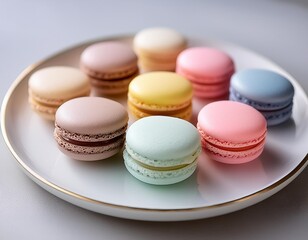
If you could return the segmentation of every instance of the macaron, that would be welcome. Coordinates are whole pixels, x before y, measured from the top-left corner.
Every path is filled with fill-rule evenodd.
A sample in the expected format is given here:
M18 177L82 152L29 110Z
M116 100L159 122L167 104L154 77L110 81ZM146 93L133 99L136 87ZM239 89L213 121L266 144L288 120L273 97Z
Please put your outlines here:
M241 102L249 105L260 111L263 114L267 121L268 126L272 126L280 124L286 121L291 117L293 106L294 88L291 82L285 77L273 71L264 69L245 69L238 72L232 76L231 80L229 100Z
M200 143L200 137L196 128L189 122L181 119L163 116L153 116L138 120L131 125L127 132L125 148L123 154L125 166L132 175L143 182L156 185L165 185L177 183L186 179L194 173L197 165L197 160L201 150Z
M232 164L239 164L248 162L253 160L260 156L264 149L267 130L267 126L266 121L262 114L251 106L242 103L231 101L216 101L204 106L199 113L197 126L201 137L202 146L210 158L223 163Z
M218 98L224 96L228 96L230 81L230 79L235 70L235 66L233 61L231 57L226 53L218 49L205 47L193 47L185 50L180 53L177 59L176 66L176 72L181 75L190 80L192 83L194 91L194 95L197 97L208 99Z
M162 115L181 118L187 120L191 119L192 111L192 87L189 81L176 73L164 71L158 71L156 72L151 72L142 74L133 79L129 86L128 97L128 107L130 111L137 119L154 115Z
M187 47L187 42L185 37L180 33L174 30L169 28L164 28L158 27L156 28L150 28L144 29L138 32L135 36L133 42L133 46L136 53L138 55L140 68L145 72L152 71L174 71L176 66L176 59L179 53Z
M60 106L56 113L54 136L60 150L69 157L77 160L90 161L105 159L114 155L122 149L125 139L125 135L127 127L128 117L127 111L125 109L120 103L101 97L82 97L80 98L76 98L66 102Z
M105 42L101 42L93 44L86 48L82 53L80 59L80 68L90 77L92 86L96 95L112 95L126 93L130 82L139 72L137 62L137 57L131 46L125 43L114 41L109 41Z
M29 102L33 110L39 114L44 118L53 121L55 117L55 113L59 106L65 102L76 97L87 96L90 94L90 85L88 77L82 72L76 68L65 66L55 66L43 68L35 72L30 76L28 84Z

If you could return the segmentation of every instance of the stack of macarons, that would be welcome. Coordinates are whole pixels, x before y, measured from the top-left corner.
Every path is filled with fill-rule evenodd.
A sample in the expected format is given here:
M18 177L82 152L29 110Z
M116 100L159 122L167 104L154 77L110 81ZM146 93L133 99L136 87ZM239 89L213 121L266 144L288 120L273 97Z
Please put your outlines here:
M121 41L104 41L92 44L82 50L79 60L79 68L64 66L53 66L40 69L30 76L28 86L30 107L36 112L55 123L54 137L60 151L70 158L85 161L94 161L109 158L118 153L123 153L123 163L130 174L143 182L156 185L167 185L182 181L193 175L198 165L205 163L198 159L202 150L212 160L228 164L242 164L258 158L265 148L268 127L286 122L292 115L294 91L293 85L284 75L265 69L250 69L236 70L236 63L228 53L222 50L205 46L188 46L187 41L182 34L167 28L150 28L137 32L132 43ZM193 113L193 101L201 98L209 100L197 114L198 121L195 126L189 122ZM119 93L127 99L127 109L119 103L108 98ZM131 115L130 124L128 110Z

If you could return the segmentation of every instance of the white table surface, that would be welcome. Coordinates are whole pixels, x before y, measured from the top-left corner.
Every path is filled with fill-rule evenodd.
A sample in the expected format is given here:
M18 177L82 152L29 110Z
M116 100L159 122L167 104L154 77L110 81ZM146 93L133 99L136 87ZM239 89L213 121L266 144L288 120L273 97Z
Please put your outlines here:
M0 99L2 100L7 90L18 74L27 66L55 52L74 44L95 38L126 33L133 33L143 28L155 26L165 26L173 28L189 36L226 40L258 52L277 63L292 75L293 75L308 93L308 1L217 1L210 2L201 0L147 1L138 0L128 1L113 0L109 1L71 1L0 0ZM308 169L304 170L299 177L281 191L263 202L237 212L218 217L196 221L167 223L135 221L115 218L87 211L57 198L34 183L22 172L1 137L0 142L0 239L173 239L308 239Z

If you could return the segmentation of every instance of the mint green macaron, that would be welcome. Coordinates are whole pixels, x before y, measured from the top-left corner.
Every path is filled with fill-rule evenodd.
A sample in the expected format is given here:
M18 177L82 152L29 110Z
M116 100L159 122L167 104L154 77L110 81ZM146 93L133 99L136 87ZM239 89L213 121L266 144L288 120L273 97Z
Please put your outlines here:
M173 184L185 180L193 174L197 166L197 159L201 152L200 141L200 137L197 130L192 124L187 121L177 118L162 116L153 116L139 119L131 125L127 131L125 149L123 153L124 161L127 170L136 178L146 183L157 185L164 185Z

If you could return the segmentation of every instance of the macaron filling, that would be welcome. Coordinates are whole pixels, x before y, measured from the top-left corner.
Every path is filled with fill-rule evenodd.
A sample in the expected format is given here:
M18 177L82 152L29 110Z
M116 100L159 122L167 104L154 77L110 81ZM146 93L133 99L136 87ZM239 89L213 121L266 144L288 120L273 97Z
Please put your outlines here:
M225 83L226 79L229 79L233 73L235 69L234 70L234 66L232 66L228 69L224 70L226 71L224 74L215 76L207 75L209 76L197 75L192 73L188 70L183 68L184 67L177 66L176 72L184 76L192 82L196 84L198 83L202 85L210 85L220 83Z
M182 167L177 167L179 166L172 167L156 168L152 166L148 167L145 165L134 159L128 153L125 149L123 154L125 166L131 174L137 177L141 180L148 183L153 184L163 185L175 183L183 180L191 175L194 171L197 166L197 159L193 162ZM153 179L156 179L154 184ZM167 178L167 184L165 181Z
M127 128L127 124L123 127L111 133L95 134L83 134L73 133L62 128L56 123L55 124L55 131L59 134L57 135L62 136L63 139L69 139L70 141L81 142L103 142L108 141L112 139L116 138L125 134Z
M191 104L187 106L181 107L183 108L174 109L172 109L176 107L172 106L164 107L166 108L156 106L156 108L150 109L142 107L141 108L139 104L139 106L134 104L133 102L128 102L129 106L137 109L137 110L142 112L148 115L164 115L165 112L166 114L167 115L172 116L178 114L183 113L183 111L188 110L191 108ZM172 110L169 110L170 109Z
M244 148L232 149L234 148L222 148L219 146L213 145L210 143L209 142L203 143L203 141L202 140L202 145L206 145L207 152L210 152L211 154L218 155L221 157L232 158L246 158L252 156L257 157L263 150L265 143L265 138L263 141L256 145L250 147Z
M62 128L56 123L55 124L54 136L60 146L62 146L67 150L75 153L86 154L93 154L102 153L107 151L111 151L117 149L123 145L125 140L125 134L127 127L127 125L115 131L110 133L98 134L83 134L73 133Z
M230 87L230 100L241 102L249 105L255 108L260 111L280 110L284 108L287 108L293 105L293 95L291 98L284 101L278 102L268 102L268 103L255 100L253 100L244 96L238 92L232 87Z
M175 111L184 109L190 106L192 101L190 99L187 101L181 103L173 104L162 104L146 103L142 101L137 100L130 92L128 95L128 101L137 108L139 109L151 111L153 110L156 111Z
M150 169L171 169L178 169L182 167L184 167L192 163L196 160L199 155L201 151L200 147L197 148L193 154L180 158L176 159L172 159L164 161L160 161L155 159L151 159L145 156L143 156L139 154L132 150L132 148L126 143L125 147L127 152L131 157L133 159L138 163L143 166Z
M203 131L199 125L197 125L200 135L202 136L201 141L202 147L205 148L208 153L218 156L222 158L245 158L253 156L256 157L263 151L265 143L266 132L259 137L248 142L238 143L233 143L219 140L208 135Z
M213 145L223 149L239 149L237 150L243 149L247 149L252 148L257 145L265 139L267 131L266 131L258 137L248 141L242 142L236 142L223 141L213 137L207 134L201 127L199 123L198 122L197 127L199 132L202 138L200 139L204 142L203 143L207 142Z
M118 80L122 80L130 77L131 76L136 75L138 72L139 71L137 67L135 66L130 69L123 70L118 72L101 72L95 71L81 64L81 69L85 72L92 78L93 78L101 80L114 80L112 81Z
M101 141L90 142L84 141L78 141L71 139L67 138L64 136L58 136L60 137L65 141L72 144L82 146L91 146L95 147L100 146L105 146L115 142L121 139L123 139L123 135L125 134L123 134L121 135L109 140Z

